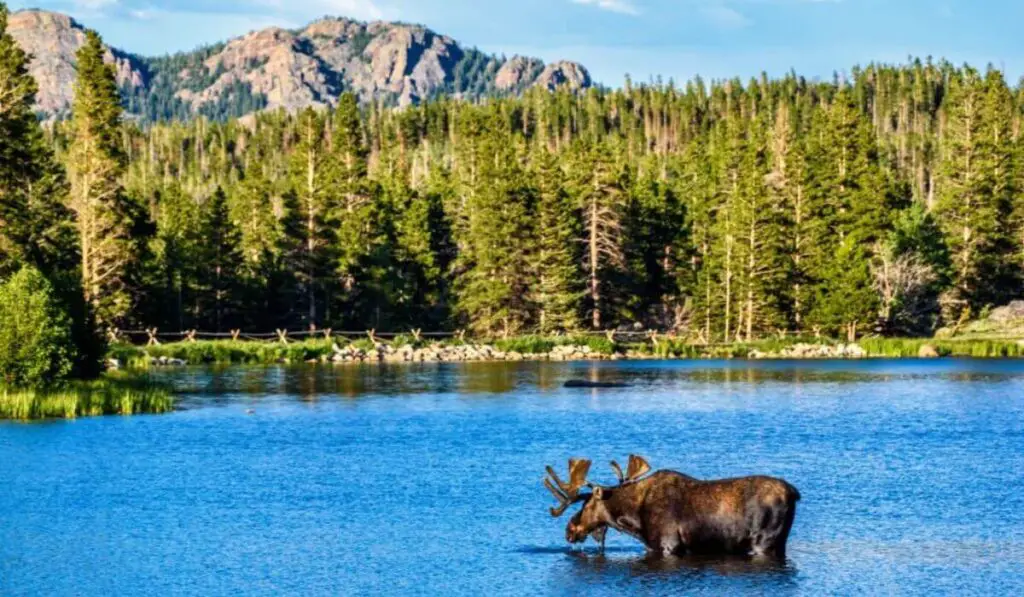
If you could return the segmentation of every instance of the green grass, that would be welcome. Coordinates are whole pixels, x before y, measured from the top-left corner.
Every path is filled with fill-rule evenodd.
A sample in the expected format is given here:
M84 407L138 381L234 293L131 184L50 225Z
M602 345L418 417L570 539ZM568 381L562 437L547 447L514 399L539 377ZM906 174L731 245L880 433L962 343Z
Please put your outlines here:
M828 339L821 339L810 337L794 337L780 338L776 337L748 342L742 342L730 344L720 344L706 345L696 344L680 339L659 339L656 347L647 345L646 349L653 355L662 358L715 359L746 358L755 351L767 354L776 354L797 344L821 344L830 345L836 343Z
M497 340L493 342L494 347L502 352L517 352L523 354L538 354L549 353L557 346L571 346L588 347L592 352L605 355L611 355L619 347L605 336L589 336L585 335L552 337L531 335Z
M58 387L43 389L26 389L0 388L0 419L30 420L35 419L58 418L72 419L78 417L109 415L124 415L167 412L173 409L174 401L169 388L143 380L114 377L106 377L100 380L85 382L72 382Z
M241 341L225 340L171 343L153 346L141 347L123 344L114 345L109 349L108 357L115 359L126 369L147 369L150 364L150 359L163 357L182 360L191 365L227 365L236 364L265 365L281 363L298 363L324 360L333 356L333 344L343 347L352 346L367 352L374 350L374 343L365 337L353 340L338 338L327 340L320 339L284 344L274 341ZM587 346L595 353L610 355L619 347L603 336L580 336L556 337L526 336L494 341L493 345L501 352L519 352L523 354L537 354L550 352L557 345ZM395 347L410 346L421 349L435 342L422 339L417 341L410 335L401 335L387 343ZM466 342L453 338L438 342L446 346L462 345Z
M940 356L984 358L1015 358L1024 357L1024 346L1015 340L973 339L912 339L890 338L865 338L857 343L867 351L870 357L891 358L912 358L918 356L923 345L933 346Z
M130 368L148 368L150 358L166 357L173 359L180 359L192 365L207 364L227 365L232 364L272 364L284 362L299 363L311 360L318 360L333 354L332 341L320 339L286 344L271 342L219 340L215 341L181 342L145 347L137 347L126 345L118 345L111 348L109 356L117 359L124 366ZM347 345L346 341L339 341L339 345Z
M328 360L333 355L332 344L344 347L350 345L368 352L373 350L374 344L366 337L355 339L311 340L286 344L273 341L219 341L180 342L149 347L118 345L111 347L109 355L128 369L146 369L153 357L180 359L191 365L228 365L237 364L264 365ZM833 345L839 341L825 338L803 337L770 338L746 343L702 345L679 339L660 338L656 346L649 343L615 344L603 335L553 336L532 335L483 342L493 345L499 351L535 355L551 352L556 346L588 346L593 353L605 355L626 351L667 359L740 359L749 357L754 350L766 354L777 354L796 344ZM931 345L942 356L989 358L1009 358L1024 357L1024 346L1013 340L983 339L942 339L864 338L857 343L867 351L869 358L917 358L922 346ZM410 345L416 348L427 346L434 342L423 340L418 342L411 336L399 336L388 343L397 347ZM443 345L455 345L463 343L455 338L439 342Z

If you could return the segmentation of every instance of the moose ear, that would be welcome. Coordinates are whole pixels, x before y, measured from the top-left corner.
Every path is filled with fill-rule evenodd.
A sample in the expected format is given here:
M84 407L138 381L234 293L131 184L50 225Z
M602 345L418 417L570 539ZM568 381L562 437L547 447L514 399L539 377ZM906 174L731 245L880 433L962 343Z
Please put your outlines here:
M603 489L599 486L595 486L592 490L592 498L598 500L603 500Z

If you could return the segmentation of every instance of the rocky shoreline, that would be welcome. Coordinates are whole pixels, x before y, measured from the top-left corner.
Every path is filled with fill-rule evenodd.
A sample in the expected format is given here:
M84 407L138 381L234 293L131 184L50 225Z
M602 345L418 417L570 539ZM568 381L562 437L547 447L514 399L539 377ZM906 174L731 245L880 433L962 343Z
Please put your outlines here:
M381 362L390 363L413 362L467 362L547 360L552 361L615 360L628 359L628 355L622 353L604 354L597 352L586 346L563 345L554 347L550 352L540 353L525 353L513 351L502 351L492 345L478 344L450 345L436 344L419 348L408 345L397 347L378 342L371 351L352 345L341 348L336 343L333 347L333 356L311 361L316 362L350 363L355 362Z
M585 361L658 360L682 360L689 357L659 355L648 351L632 349L607 354L582 345L557 345L547 352L528 352L504 351L490 344L471 344L453 345L437 343L419 347L408 345L399 346L378 342L372 348L353 344L343 345L333 344L330 353L304 361L309 364L403 363L554 361L558 362ZM869 352L857 344L818 344L802 343L790 346L778 351L763 351L753 348L747 354L728 357L715 353L709 348L706 354L688 358L743 358L753 360L820 360L837 359L852 360L870 358ZM181 367L193 364L184 359L165 356L150 356L147 363L153 367ZM934 358L941 355L933 348L925 344L917 357ZM277 363L290 364L298 361L281 358ZM111 360L109 366L116 369L122 365Z

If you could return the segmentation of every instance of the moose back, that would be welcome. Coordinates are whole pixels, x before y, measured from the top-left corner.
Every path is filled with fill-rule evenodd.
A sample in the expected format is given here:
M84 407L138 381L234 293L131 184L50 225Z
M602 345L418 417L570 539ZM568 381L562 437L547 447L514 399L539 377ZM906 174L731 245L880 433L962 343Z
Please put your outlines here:
M569 459L569 482L563 482L549 465L544 484L561 504L550 511L553 517L561 516L570 505L582 502L583 508L571 518L566 527L566 539L572 543L582 543L589 535L603 545L605 533L610 528L639 539L654 555L721 554L745 554L773 558L784 558L800 492L784 480L762 476L755 476L723 480L703 481L675 471L662 470L649 474L650 466L642 457L631 455L625 474L616 462L610 463L620 482L614 486L602 486L586 482L591 460Z

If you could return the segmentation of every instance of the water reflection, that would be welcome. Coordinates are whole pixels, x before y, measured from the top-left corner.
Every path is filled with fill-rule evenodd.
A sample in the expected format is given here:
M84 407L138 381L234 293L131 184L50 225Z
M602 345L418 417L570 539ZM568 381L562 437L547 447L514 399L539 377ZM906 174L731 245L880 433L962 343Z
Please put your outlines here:
M734 594L747 589L762 594L792 593L798 590L797 570L792 562L761 561L742 557L671 557L667 558L643 556L623 557L610 554L571 552L566 557L572 575L564 576L561 570L555 571L553 583L567 593L592 591L594 587L629 589L625 592L654 592L658 594L681 594L697 592L715 594Z
M920 361L828 361L824 362L750 361L639 362L621 363L596 362L562 363L547 362L367 364L337 366L310 365L267 367L199 368L153 371L152 376L172 383L182 393L205 398L206 403L223 404L238 398L237 394L273 396L286 395L313 403L325 396L354 399L370 395L398 396L448 392L477 397L507 394L526 387L548 393L563 392L595 398L621 391L636 394L674 386L695 388L700 386L727 392L734 387L751 388L773 383L799 388L805 385L875 383L937 379L953 382L1000 382L1024 376L1024 364L1020 361L957 361L939 363ZM628 384L628 388L563 388L569 380L616 384Z

